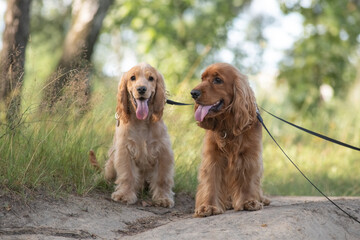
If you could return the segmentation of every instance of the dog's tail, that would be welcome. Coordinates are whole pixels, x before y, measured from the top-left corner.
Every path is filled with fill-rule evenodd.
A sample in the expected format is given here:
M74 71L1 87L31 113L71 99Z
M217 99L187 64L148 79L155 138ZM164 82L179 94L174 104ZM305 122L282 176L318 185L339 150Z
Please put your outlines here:
M101 168L99 163L96 158L95 152L92 150L90 150L89 153L89 159L90 165L94 167L97 170L95 171L101 172L102 169Z

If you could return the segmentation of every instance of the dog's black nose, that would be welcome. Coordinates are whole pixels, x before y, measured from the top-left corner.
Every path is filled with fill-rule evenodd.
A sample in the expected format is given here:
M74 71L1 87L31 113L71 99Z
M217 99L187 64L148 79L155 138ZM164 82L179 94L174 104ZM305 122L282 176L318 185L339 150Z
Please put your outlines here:
M196 100L201 94L201 91L199 90L195 90L195 89L191 91L192 98Z
M142 95L146 92L147 88L144 86L139 86L141 87L137 87L137 89L138 93Z

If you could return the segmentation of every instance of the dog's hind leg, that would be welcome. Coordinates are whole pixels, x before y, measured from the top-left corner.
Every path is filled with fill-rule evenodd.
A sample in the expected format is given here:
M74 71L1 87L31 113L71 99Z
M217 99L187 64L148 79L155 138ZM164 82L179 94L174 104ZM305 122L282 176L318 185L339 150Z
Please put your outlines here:
M104 174L106 180L109 181L114 181L116 177L116 172L114 166L114 152L115 150L113 146L109 149L108 156L109 154L109 159L107 161L105 165L105 169Z

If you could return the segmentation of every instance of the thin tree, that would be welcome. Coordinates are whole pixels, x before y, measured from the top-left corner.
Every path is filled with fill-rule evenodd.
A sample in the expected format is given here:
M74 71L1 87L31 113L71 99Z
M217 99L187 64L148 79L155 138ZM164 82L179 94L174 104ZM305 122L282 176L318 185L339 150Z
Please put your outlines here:
M13 122L13 120L17 119L19 113L22 87L24 74L25 54L26 46L28 41L29 35L30 10L31 0L7 0L7 9L5 15L5 29L3 35L3 47L0 56L0 101L5 105L6 115L8 122Z
M87 100L89 97L89 85L88 81L89 73L89 66L95 43L100 31L102 24L104 18L110 5L112 4L113 0L74 0L72 7L72 21L71 26L66 36L63 48L63 52L61 58L55 71L47 81L44 96L43 98L46 105L51 108L61 99L65 87L73 82L80 85L83 83L84 87L80 87L75 95L80 95Z

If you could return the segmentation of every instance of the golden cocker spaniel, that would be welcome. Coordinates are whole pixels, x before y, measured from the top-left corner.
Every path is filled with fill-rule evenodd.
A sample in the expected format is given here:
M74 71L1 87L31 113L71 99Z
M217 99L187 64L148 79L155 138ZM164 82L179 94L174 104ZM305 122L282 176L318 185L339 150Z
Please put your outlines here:
M202 82L192 90L191 94L195 101L195 118L199 126L207 130L205 137L203 149L203 156L199 171L198 179L199 183L196 196L195 216L202 217L223 213L226 209L245 210L259 210L265 205L269 205L270 201L264 197L261 187L261 179L263 171L262 154L262 127L256 116L256 100L246 77L240 73L238 69L229 64L223 63L217 63L209 66L202 75Z
M115 180L116 187L112 195L113 200L132 204L137 201L137 193L143 188L145 183L149 184L150 190L154 203L159 206L168 207L174 207L173 193L172 190L173 184L173 175L174 159L169 136L165 125L162 118L165 101L165 85L163 77L157 70L148 64L142 63L132 68L124 74L119 84L117 99L117 105L116 112L119 117L115 133L113 145L109 152L110 157L105 165L105 178L108 180Z

